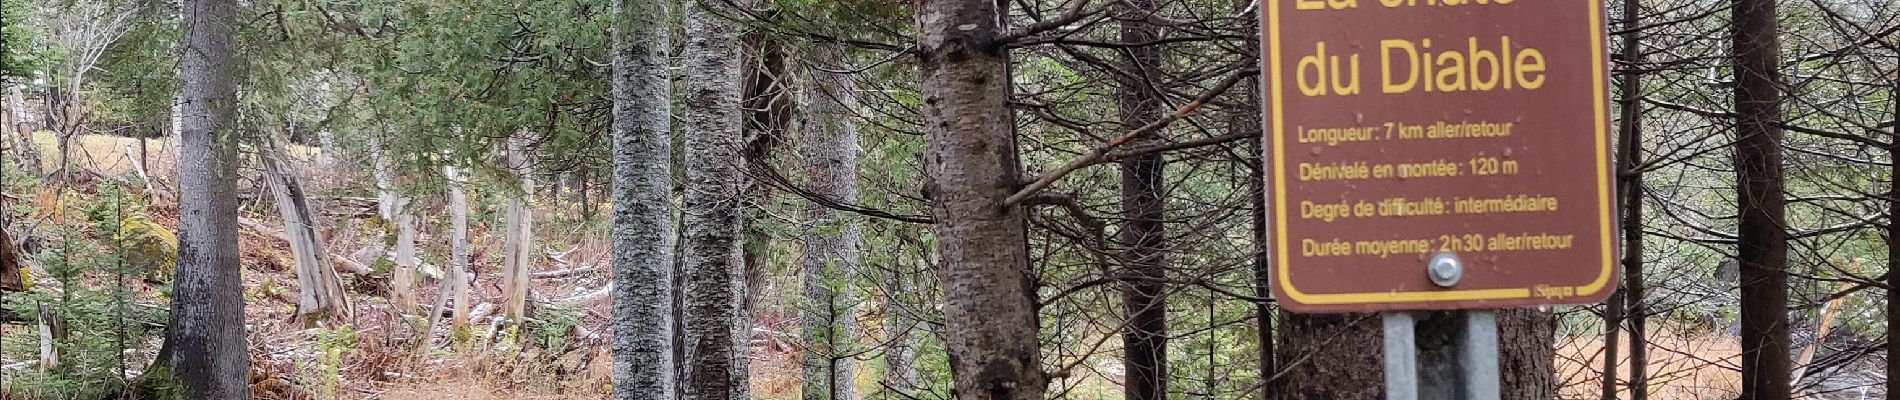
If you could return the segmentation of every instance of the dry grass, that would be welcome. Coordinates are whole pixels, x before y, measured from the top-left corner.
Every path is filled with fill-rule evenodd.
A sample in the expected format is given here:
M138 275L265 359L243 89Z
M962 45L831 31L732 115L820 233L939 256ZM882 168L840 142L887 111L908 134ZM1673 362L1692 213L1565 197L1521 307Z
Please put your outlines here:
M71 159L75 165L96 170L103 173L118 175L132 174L136 159L139 154L139 143L141 139L106 135L81 135L75 138ZM166 138L144 139L151 174L162 176L171 176L175 174L174 162L176 158L170 139ZM34 141L40 153L42 167L49 171L57 166L57 136L51 131L34 132ZM309 159L321 154L321 148L292 144L289 150L295 157ZM10 147L18 144L16 137L0 141L0 147Z
M1741 351L1738 339L1703 333L1683 333L1660 331L1650 333L1649 359L1647 363L1650 398L1660 400L1705 400L1732 399L1739 395L1741 379L1737 365ZM1556 369L1561 381L1567 383L1560 390L1560 397L1567 399L1586 399L1600 397L1601 389L1598 377L1601 371L1603 342L1601 335L1587 335L1561 344L1557 350ZM1627 378L1629 373L1626 349L1619 363L1618 376ZM1628 392L1626 386L1621 392L1626 397ZM1622 343L1627 348L1626 336Z
M542 377L518 372L514 374L497 373L493 360L482 360L487 357L466 355L462 357L455 357L424 372L421 379L382 385L381 390L356 390L338 397L364 400L381 399L425 400L546 399L567 399L606 398L609 394L606 389L611 375L607 361L612 355L598 356L587 376L563 378Z

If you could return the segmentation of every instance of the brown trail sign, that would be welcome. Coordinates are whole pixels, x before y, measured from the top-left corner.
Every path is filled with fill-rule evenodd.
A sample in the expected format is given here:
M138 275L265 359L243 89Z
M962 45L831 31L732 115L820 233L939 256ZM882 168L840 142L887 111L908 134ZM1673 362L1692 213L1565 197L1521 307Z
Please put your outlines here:
M1602 0L1262 0L1264 70L1267 81L1267 160L1275 295L1281 305L1295 312L1435 310L1599 302L1615 289L1616 264L1605 84L1606 66ZM1440 263L1437 277L1427 273L1430 263Z

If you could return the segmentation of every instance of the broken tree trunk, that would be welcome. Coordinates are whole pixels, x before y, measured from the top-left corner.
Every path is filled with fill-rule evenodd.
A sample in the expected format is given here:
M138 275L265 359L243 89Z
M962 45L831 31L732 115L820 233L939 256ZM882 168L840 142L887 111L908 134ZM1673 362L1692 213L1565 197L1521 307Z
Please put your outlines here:
M451 219L450 245L451 249L450 271L446 280L450 282L448 288L453 299L454 309L451 320L451 326L455 329L465 329L469 326L470 288L468 270L470 251L468 240L468 203L464 188L466 183L462 178L457 168L444 166L444 173L449 183L449 211Z
M417 306L414 287L416 259L414 244L415 236L413 219L407 209L409 199L395 188L393 165L390 155L377 136L372 135L368 140L372 152L374 173L378 190L378 208L380 216L385 223L393 224L396 231L395 256L391 261L396 265L392 272L390 298L399 312L405 313L415 310Z
M414 215L406 210L405 203L402 212L396 215L397 232L393 260L395 267L392 272L392 283L395 293L393 300L398 310L406 313L417 309L417 295L415 290L417 271L420 261L417 256L415 242L417 236Z
M519 322L526 314L526 303L529 281L528 276L532 244L532 215L529 205L532 200L533 182L532 171L525 146L527 132L524 131L507 141L507 164L519 180L519 189L511 192L505 209L504 236L503 315L513 322Z
M57 343L66 339L68 333L63 318L57 309L49 308L44 303L36 302L38 318L37 325L40 343L40 360L39 364L42 373L57 369L61 366L61 359Z
M23 93L19 85L10 85L8 94L7 105L11 120L5 129L15 132L18 136L19 143L16 147L21 170L36 176L41 175L41 164L39 152L33 141L30 126L26 121L28 114L25 109Z
M297 177L287 171L285 152L274 136L264 132L259 138L261 146L259 158L266 182L272 192L276 207L284 223L284 238L290 243L299 285L297 316L308 324L327 319L348 320L353 314L340 279L334 268L328 265L329 258L317 231L307 198Z

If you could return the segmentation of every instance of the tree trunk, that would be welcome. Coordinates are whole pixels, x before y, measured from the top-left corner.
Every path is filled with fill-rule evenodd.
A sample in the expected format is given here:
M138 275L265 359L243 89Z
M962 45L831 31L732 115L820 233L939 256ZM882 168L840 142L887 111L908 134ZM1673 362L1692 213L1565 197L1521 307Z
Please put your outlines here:
M674 363L672 344L672 270L671 170L672 141L669 106L669 78L666 51L669 45L665 2L642 0L614 0L612 29L613 97L613 245L615 276L614 311L614 398L618 400L672 400L675 394Z
M60 369L62 358L58 349L58 344L67 340L68 332L64 319L58 309L49 307L42 302L36 301L36 324L39 342L40 355L39 366L40 372L45 373Z
M686 94L685 179L682 258L684 263L684 341L687 367L683 378L685 399L723 400L748 398L747 350L751 319L745 314L745 264L743 253L746 175L742 156L744 123L739 26L724 18L748 6L743 0L734 5L718 1L700 1L686 9L689 35L686 48L687 69Z
M55 138L55 167L51 181L63 185L68 182L71 174L71 142L74 134L69 133L71 128L60 122L61 131L54 132ZM48 97L57 97L52 95Z
M1500 393L1502 399L1557 399L1557 390L1556 372L1554 367L1556 318L1553 313L1532 308L1497 309L1498 338L1500 345Z
M69 182L72 172L72 141L80 131L78 124L79 119L77 82L72 82L70 89L58 84L52 85L47 94L49 119L49 127L53 128L56 139L56 162L53 180L62 185Z
M595 178L594 172L584 166L580 175L580 181L578 190L579 200L581 208L581 222L585 223L594 221L597 218L592 195L592 184Z
M804 400L849 400L856 397L852 387L856 370L852 354L859 351L857 321L859 300L851 289L858 274L861 227L857 219L817 204L807 204L806 211L808 225L798 262L802 273L805 302L801 322L807 344L804 355ZM854 113L857 106L855 82L848 76L813 70L805 137L799 150L810 174L807 186L814 193L845 203L856 203L858 195L856 180L858 130ZM816 58L821 65L842 65L846 58L841 46L825 45L816 50Z
M920 71L926 141L924 163L941 260L939 273L944 295L945 345L949 354L955 394L960 399L1013 400L1042 400L1048 381L1040 367L1036 292L1029 275L1024 209L1004 201L1023 183L1015 141L1012 117L1006 103L1010 96L1007 51L1000 37L1007 29L997 17L1008 12L992 0L921 0L918 7Z
M1889 211L1886 242L1888 249L1888 270L1886 282L1888 286L1886 293L1888 340L1886 348L1886 400L1900 400L1900 386L1895 385L1896 375L1900 375L1900 358L1893 355L1900 355L1900 340L1892 340L1894 327L1900 324L1900 295L1900 275L1900 261L1900 221L1900 200L1900 179L1890 178ZM1895 135L1889 135L1889 147L1890 159L1900 160L1900 122L1890 128ZM1893 85L1892 98L1900 98L1900 70L1896 70ZM1890 177L1900 177L1900 162L1890 162ZM1900 106L1894 107L1895 121L1900 120Z
M19 85L9 85L7 103L10 120L8 125L5 129L15 132L18 136L19 143L16 147L21 170L36 176L41 174L41 163L38 149L32 139L31 125L27 121L28 114L25 109L23 93Z
M166 339L172 350L171 366L186 398L221 400L251 399L248 382L249 362L245 332L243 292L237 235L237 207L235 185L239 160L234 115L237 103L233 72L233 31L237 6L232 0L185 0L182 6L185 50L181 52L182 120L180 151L179 251Z
M1289 400L1371 400L1383 398L1382 348L1381 321L1377 314L1298 314L1282 311L1278 337L1279 364L1287 369L1279 387L1284 391L1280 396Z
M13 241L6 229L8 222L8 213L0 213L0 291L22 292L27 289L27 283L25 279L25 264L27 260L17 243ZM4 196L0 196L0 207L8 206ZM5 314L4 310L0 310L0 314Z
M1280 362L1287 370L1281 390L1283 398L1295 400L1384 399L1382 322L1378 314L1303 314L1283 313L1280 328ZM1502 399L1555 399L1556 382L1553 364L1555 319L1551 313L1532 309L1503 309L1497 315Z
M415 244L417 234L414 214L407 209L408 198L405 196L395 220L397 233L394 248L395 259L392 274L392 285L394 289L392 302L400 313L408 313L417 310L417 295L415 290L417 271L417 267L420 263Z
M174 96L169 119L171 129L168 136L170 142L170 146L166 146L171 150L172 156L175 162L180 154L180 146L182 146L182 142L183 122L184 118L183 113L184 94L182 92ZM176 175L177 168L174 166L174 175Z
M303 187L287 166L285 153L277 139L268 132L259 132L259 159L265 179L272 193L275 204L284 223L284 233L291 246L299 288L297 316L308 324L327 320L348 321L353 314L339 276L329 262L329 256L317 231Z
M1266 219L1269 207L1265 199L1267 194L1265 181L1264 154L1260 139L1250 140L1251 163L1249 184L1252 195L1251 238L1253 242L1252 269L1256 297L1263 299L1257 303L1255 313L1258 366L1262 379L1260 400L1276 400L1282 397L1284 379L1274 379L1281 367L1276 356L1276 347L1274 331L1274 309L1270 302L1272 282L1272 272L1269 232ZM1250 129L1263 129L1258 113L1249 112L1256 117L1249 120ZM1256 105L1248 110L1258 110L1258 98L1255 94L1246 104ZM1257 84L1249 83L1249 93L1257 92Z
M1643 247L1643 196L1642 173L1638 168L1642 162L1642 109L1641 98L1643 70L1639 23L1641 0L1624 0L1621 26L1624 30L1622 56L1624 63L1618 65L1632 65L1623 74L1619 87L1621 144L1619 162L1620 191L1622 195L1624 247L1623 251L1624 287L1612 300L1622 300L1623 304L1607 303L1606 310L1621 306L1627 313L1627 331L1629 335L1629 384L1631 400L1646 400L1648 394L1647 373L1646 308L1644 304ZM1614 377L1614 372L1606 372L1606 376Z
M908 279L903 273L893 272L886 277L886 292L883 327L885 334L886 348L884 358L884 388L904 393L929 387L922 379L917 367L919 349L915 342L918 336L915 331L920 328L917 321L898 309L900 305L900 295L914 289Z
M1738 121L1735 159L1738 183L1738 233L1741 292L1742 362L1742 400L1777 400L1791 398L1790 335L1787 312L1788 287L1786 274L1787 258L1781 140L1779 48L1775 0L1737 0L1733 4L1735 70L1736 74L1735 104Z
M451 248L450 270L447 278L453 303L451 326L455 330L467 329L470 323L469 311L471 306L469 265L471 256L468 235L468 201L464 189L467 184L457 167L444 166L443 171L449 187L448 199L451 222L450 242Z
M512 323L520 323L527 314L526 302L533 249L533 216L530 208L534 187L533 173L526 145L526 131L521 131L507 141L507 164L518 180L518 190L510 190L506 204L503 227L504 241L503 274L502 278L503 314Z
M318 138L321 154L320 163L326 168L335 167L337 163L341 161L340 155L343 150L336 141L335 134L327 129L318 131ZM457 133L461 133L458 128Z
M1247 182L1250 195L1250 238L1252 242L1251 266L1255 296L1261 299L1256 305L1255 315L1257 350L1257 366L1262 380L1258 400L1277 400L1282 398L1284 379L1273 379L1281 366L1277 359L1274 327L1275 311L1271 301L1272 273L1269 228L1266 221L1269 210L1266 181L1263 142L1265 136L1256 136L1248 142ZM1241 104L1234 113L1229 128L1229 134L1252 131L1258 135L1264 132L1261 92L1258 77L1253 77L1239 83ZM1257 60L1260 55L1258 18L1247 18L1242 29L1250 35L1245 45L1246 56ZM1253 0L1237 0L1232 3L1236 10L1251 11Z
M1118 257L1122 275L1133 278L1122 283L1123 312L1126 321L1123 332L1124 400L1164 400L1168 397L1167 378L1167 303L1163 279L1167 266L1165 254L1165 203L1164 188L1165 164L1160 153L1150 153L1121 160L1121 204L1124 224L1121 233L1122 246L1127 250ZM1140 46L1124 50L1124 71L1131 76L1120 76L1116 94L1122 130L1134 130L1160 119L1162 112L1157 90L1151 85L1159 75L1161 52L1159 46ZM1160 38L1160 28L1145 21L1157 8L1154 0L1130 0L1122 7L1120 41L1127 43L1146 43ZM1158 135L1149 135L1140 142L1153 142Z
M1600 377L1600 400L1615 400L1619 398L1619 373L1618 366L1621 361L1621 341L1625 317L1624 313L1626 309L1625 292L1619 291L1613 293L1604 301L1603 336L1603 357Z
M372 153L373 172L378 192L378 204L379 216L385 224L390 224L396 235L394 246L395 255L391 261L394 265L391 275L390 299L397 311L405 314L417 310L417 301L414 287L415 267L420 261L416 259L414 243L415 239L414 222L408 207L410 199L399 191L395 183L395 173L391 154L384 146L379 137L370 135L369 146Z
M784 40L763 30L752 30L741 37L747 56L743 66L745 94L744 101L747 112L744 155L748 162L765 162L769 160L792 123L798 100L795 93L789 90L792 70L789 66ZM769 257L774 241L773 233L768 227L748 224L747 229L747 242L745 248L747 282L764 282L769 266ZM776 190L763 180L751 180L747 191L752 197L748 212L764 214L764 205L773 204ZM748 285L745 300L747 315L751 315L767 285ZM777 15L768 3L763 21L773 21Z

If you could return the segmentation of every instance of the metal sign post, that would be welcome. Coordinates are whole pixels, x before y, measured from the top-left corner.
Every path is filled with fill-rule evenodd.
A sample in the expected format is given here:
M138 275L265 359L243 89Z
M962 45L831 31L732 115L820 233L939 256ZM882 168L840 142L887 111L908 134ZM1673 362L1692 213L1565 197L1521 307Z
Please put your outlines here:
M1472 310L1422 313L1388 312L1383 314L1385 372L1387 400L1499 400L1498 340L1495 313L1489 310ZM1464 264L1455 253L1435 254L1426 264L1426 275L1434 285L1452 289L1464 276Z
M1391 312L1383 314L1385 381L1388 400L1500 400L1500 386L1498 340L1495 313L1487 310L1423 313Z

